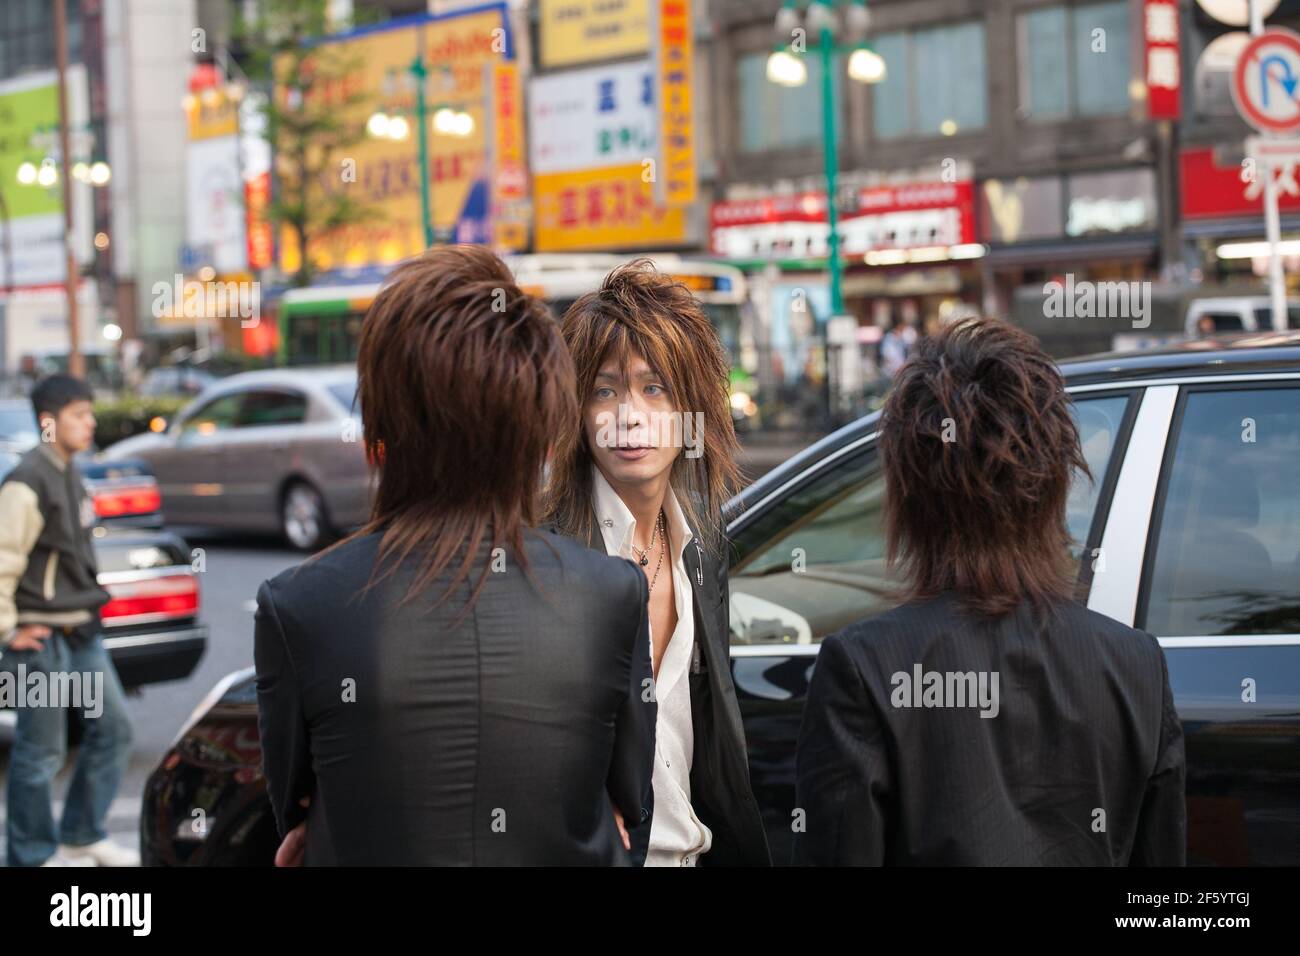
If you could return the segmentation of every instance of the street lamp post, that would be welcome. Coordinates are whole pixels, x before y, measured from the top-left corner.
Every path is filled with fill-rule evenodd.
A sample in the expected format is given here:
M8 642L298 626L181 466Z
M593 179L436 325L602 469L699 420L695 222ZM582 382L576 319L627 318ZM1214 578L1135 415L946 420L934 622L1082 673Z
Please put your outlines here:
M426 247L432 247L437 239L432 207L433 201L430 165L429 123L430 118L426 84L429 73L422 54L418 53L406 71L414 87L415 101L414 120L418 128L418 156L421 196L421 220ZM445 103L435 103L432 119L436 131L445 135L460 138L470 135L475 127L472 114ZM381 110L372 114L367 121L367 133L376 138L403 141L409 136L410 125L401 112L388 113ZM388 90L394 85L395 71L391 71L384 85Z
M884 62L864 40L869 18L865 0L811 0L802 19L809 32L814 34L821 71L821 110L828 225L828 257L832 317L843 315L842 270L838 229L837 190L838 168L834 61L836 54L849 54L848 72L851 79L868 84L879 83L887 77ZM786 0L776 19L776 31L781 41L769 58L767 73L769 79L781 85L798 86L807 81L807 70L797 57L804 52L790 41L800 28L799 0ZM845 24L852 42L842 47L835 44L836 6L845 7Z
M823 146L827 197L827 211L829 231L828 244L831 283L830 290L832 316L841 316L844 312L842 289L842 269L839 252L840 238L838 233L837 188L838 166L836 120L833 67L834 53L834 42L829 24L823 24L819 32L818 51L821 65Z
M424 63L422 52L418 52L409 69L416 83L416 114L418 125L418 145L420 176L422 218L426 247L433 247L435 238L431 207L431 190L430 179L427 120L427 111L425 93L427 70Z
M847 72L852 80L867 84L879 83L887 77L884 61L865 41L869 21L865 0L812 0L803 16L806 33L815 36L821 72L821 109L828 229L828 265L830 277L830 314L823 332L825 351L825 397L828 426L834 417L831 387L831 342L834 335L843 346L856 341L853 318L845 315L837 202L838 159L836 122L837 108L833 70L836 54L848 54ZM805 52L802 43L793 42L801 30L799 0L786 0L776 19L775 28L780 41L768 60L767 75L772 82L787 86L799 86L806 82L808 71L798 55ZM836 46L835 33L837 26L836 6L844 7L844 24L851 43L844 46Z

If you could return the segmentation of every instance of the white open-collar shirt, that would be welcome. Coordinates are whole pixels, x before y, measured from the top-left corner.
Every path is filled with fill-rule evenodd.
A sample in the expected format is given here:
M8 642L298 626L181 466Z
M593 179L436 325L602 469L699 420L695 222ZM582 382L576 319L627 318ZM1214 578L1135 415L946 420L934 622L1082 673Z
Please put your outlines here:
M694 745L688 672L691 664L694 641L693 593L682 555L694 537L677 500L670 487L664 503L677 623L663 656L655 682L657 709L655 762L652 778L654 805L646 866L692 866L711 846L712 834L692 810L690 791L690 774ZM632 549L637 520L598 469L593 466L594 504L606 553L636 561ZM660 586L663 580L665 568L660 571Z

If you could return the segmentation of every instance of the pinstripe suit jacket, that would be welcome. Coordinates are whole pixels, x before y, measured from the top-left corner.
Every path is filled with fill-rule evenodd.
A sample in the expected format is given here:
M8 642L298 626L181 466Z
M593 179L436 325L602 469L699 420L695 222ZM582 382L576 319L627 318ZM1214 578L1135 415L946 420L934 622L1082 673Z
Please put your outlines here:
M807 864L1116 865L1182 865L1185 861L1184 749L1163 653L1155 639L1071 602L1061 602L1043 623L1026 606L998 621L969 619L949 594L910 603L828 637L821 648L805 709L797 753L797 806L806 812L806 832L795 835L795 861Z

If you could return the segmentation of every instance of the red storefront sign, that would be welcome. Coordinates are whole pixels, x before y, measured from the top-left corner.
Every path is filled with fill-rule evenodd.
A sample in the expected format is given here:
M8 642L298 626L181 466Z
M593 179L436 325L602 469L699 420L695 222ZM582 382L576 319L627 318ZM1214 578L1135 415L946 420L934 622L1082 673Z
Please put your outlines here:
M856 209L840 215L840 229L843 255L859 255L872 250L947 246L975 243L974 190L971 180L950 183L936 182L869 187L858 192ZM826 230L817 226L827 222L825 195L818 192L713 203L710 220L713 253L737 258L792 255L825 256Z
M1267 172L1263 166L1257 166L1256 182L1250 182L1244 167L1238 164L1220 166L1215 163L1213 148L1184 149L1180 154L1180 203L1183 217L1189 219L1221 218L1263 215L1262 177ZM1284 210L1300 210L1300 197L1279 189L1279 209Z
M1144 0L1142 7L1143 67L1147 98L1147 115L1152 120L1178 120L1181 115L1181 58L1179 42L1179 7L1176 0Z
M911 240L876 244L876 248L903 248L939 244L965 244L975 242L974 185L969 179L949 183L939 182L872 187L861 190L858 196L858 209L852 220L872 216L889 217L885 225L912 227ZM932 242L916 230L919 219L909 213L945 213L946 228ZM928 222L934 217L925 217Z
M246 180L245 186L246 236L248 268L254 271L269 267L273 260L273 230L267 212L271 197L270 172L266 171Z
M825 222L827 218L824 194L808 192L794 195L773 197L751 200L734 200L714 203L711 208L711 228L777 223L784 221L813 222Z

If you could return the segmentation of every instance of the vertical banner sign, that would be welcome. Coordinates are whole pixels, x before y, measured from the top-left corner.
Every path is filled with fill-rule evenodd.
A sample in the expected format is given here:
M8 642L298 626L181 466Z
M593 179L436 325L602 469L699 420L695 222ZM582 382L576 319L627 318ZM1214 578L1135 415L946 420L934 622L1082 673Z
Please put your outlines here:
M1154 120L1178 120L1181 115L1181 65L1179 41L1179 6L1176 0L1144 0L1142 10L1143 59L1147 94L1147 118Z
M248 266L248 249L246 233L245 187L240 168L238 105L225 88L209 88L188 99L186 108L188 136L186 159L186 244L201 251L202 265L211 266L220 274L243 272Z
M255 271L268 268L273 262L273 231L268 216L271 194L270 172L266 171L245 179L244 186L247 232L247 252L248 268Z
M652 54L658 100L660 134L655 185L655 199L661 204L671 206L688 205L696 200L697 182L692 107L693 51L690 0L651 0Z
M492 102L492 173L491 217L494 248L502 252L519 252L528 244L528 178L525 156L522 91L517 62L509 61L490 64L491 75L488 83Z

